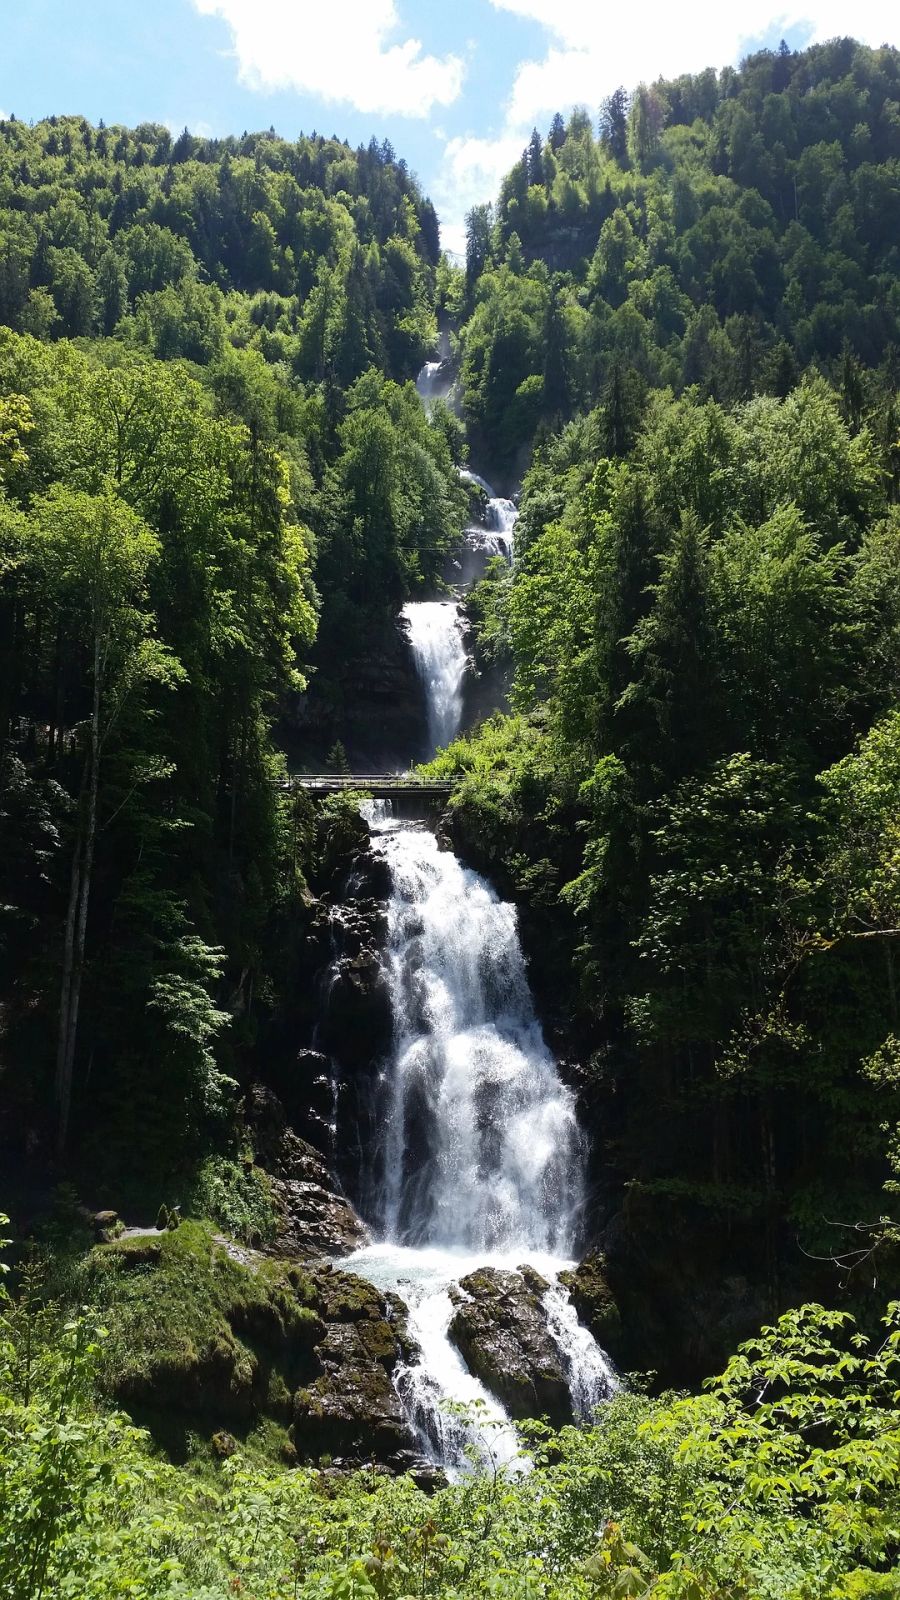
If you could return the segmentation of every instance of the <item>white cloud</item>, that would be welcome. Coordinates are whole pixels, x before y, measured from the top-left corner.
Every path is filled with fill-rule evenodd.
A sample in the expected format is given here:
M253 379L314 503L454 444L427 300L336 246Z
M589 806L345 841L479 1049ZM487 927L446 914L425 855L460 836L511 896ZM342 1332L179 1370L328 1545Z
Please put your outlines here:
M251 87L269 90L295 90L334 102L344 102L365 113L387 113L426 117L435 105L449 105L459 97L465 68L461 57L424 55L421 40L410 37L395 38L402 23L395 0L338 0L330 4L317 0L192 0L198 12L222 17L231 29L241 80Z
M490 0L494 7L540 23L552 37L544 59L519 64L506 116L509 125L520 128L545 115L583 101L592 107L620 83L631 89L637 82L736 62L750 42L762 36L799 27L807 31L810 42L848 33L875 46L900 33L895 0L860 0L850 9L844 0L744 0L740 6L723 5L721 0L687 0L679 7L666 0L628 7L597 4L595 0Z
M870 45L899 41L900 29L895 0L860 0L849 10L845 0L742 0L740 7L717 0L686 0L678 7L669 0L644 0L644 4L609 5L600 0L489 0L493 7L541 24L549 35L543 58L519 62L499 133L494 136L455 138L447 142L442 173L435 187L439 211L445 220L441 235L447 248L462 249L464 213L475 203L495 198L501 178L520 154L533 125L545 130L550 115L582 103L595 113L602 99L621 83L629 90L642 81L736 63L752 41L795 28L805 29L811 42L849 33Z
M443 248L455 253L463 253L465 249L464 215L472 206L496 196L502 178L521 154L523 141L520 134L511 132L492 139L471 136L453 138L446 143L442 167L434 189L433 198L442 221L441 236Z
M210 123L202 119L193 119L189 118L185 121L178 122L166 119L163 125L167 127L173 139L177 139L185 128L197 138L213 138L214 130Z

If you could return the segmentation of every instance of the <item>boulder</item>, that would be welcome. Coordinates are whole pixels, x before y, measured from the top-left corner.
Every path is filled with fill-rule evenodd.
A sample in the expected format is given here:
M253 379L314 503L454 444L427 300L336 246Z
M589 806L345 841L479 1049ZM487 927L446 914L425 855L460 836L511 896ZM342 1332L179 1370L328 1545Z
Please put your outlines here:
M295 1393L293 1439L299 1456L311 1460L321 1456L346 1457L359 1462L375 1458L399 1470L407 1470L410 1461L419 1460L404 1408L391 1379L396 1366L411 1355L402 1304L393 1296L385 1297L363 1279L325 1266L311 1274L315 1307L325 1325L325 1335L315 1350L320 1375Z
M109 1395L153 1429L159 1442L181 1450L185 1428L200 1432L223 1455L264 1417L276 1426L287 1460L318 1461L324 1454L353 1468L376 1460L392 1472L414 1472L434 1487L392 1380L399 1365L415 1360L417 1351L408 1334L406 1309L400 1299L329 1263L305 1268L294 1262L265 1260L258 1251L239 1251L218 1240L208 1225L187 1220L176 1234L149 1234L97 1246L91 1260L101 1288L131 1274L127 1294L114 1294L107 1306L112 1357L101 1373Z
M95 1239L100 1243L108 1243L115 1239L122 1230L123 1225L116 1211L109 1209L96 1212L92 1216L92 1223Z
M369 1241L368 1230L347 1200L320 1182L299 1178L272 1180L272 1186L278 1218L278 1231L272 1248L277 1254L305 1261L322 1258L349 1255Z
M391 1380L389 1367L384 1358L389 1342L376 1325L338 1324L330 1327L316 1353L323 1370L320 1376L307 1387L297 1390L294 1403L294 1441L299 1453L314 1457L324 1454L351 1455L360 1461L375 1457L386 1461L396 1452L410 1448L410 1434L403 1407ZM383 1347L383 1355L373 1354L372 1346Z
M525 1268L515 1272L483 1267L462 1280L457 1290L451 1291L456 1308L448 1331L470 1370L502 1402L514 1419L546 1416L557 1427L573 1421L569 1387L560 1352L550 1335L541 1298L549 1286L534 1270Z

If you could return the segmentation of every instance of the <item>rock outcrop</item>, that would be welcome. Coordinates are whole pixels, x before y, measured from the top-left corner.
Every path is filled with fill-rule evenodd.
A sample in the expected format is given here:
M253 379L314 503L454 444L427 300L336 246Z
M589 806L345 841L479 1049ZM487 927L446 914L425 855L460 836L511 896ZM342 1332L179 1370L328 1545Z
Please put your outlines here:
M596 1249L589 1252L574 1270L561 1272L558 1280L567 1289L579 1319L590 1331L598 1343L614 1360L618 1359L622 1344L621 1319L618 1305L606 1279L606 1263L602 1252Z
M325 1454L359 1461L374 1458L404 1470L415 1461L414 1443L404 1410L391 1378L398 1364L414 1355L406 1328L405 1308L396 1296L384 1296L363 1279L326 1267L312 1273L313 1302L326 1330L315 1351L319 1375L295 1393L293 1435L298 1454L314 1458Z
M532 1268L524 1267L515 1272L485 1267L464 1278L453 1293L456 1309L448 1331L470 1370L504 1405L514 1419L546 1417L557 1427L573 1421L569 1387L560 1352L550 1335L542 1299L549 1286Z
M298 1051L282 1064L277 1074L277 1091L284 1108L287 1121L297 1134L327 1161L333 1159L333 1127L336 1111L337 1088L330 1059L318 1050L307 1048Z
M330 645L324 628L313 651L309 686L305 694L288 697L283 706L279 734L289 753L295 750L307 760L312 749L322 762L337 739L342 741L354 771L381 771L404 767L426 753L422 745L425 722L424 691L415 669L407 637L395 613L360 615L360 627L348 646L347 638Z
M381 961L387 922L386 907L378 898L346 898L331 909L332 957L323 986L320 1038L329 1055L337 1059L345 1070L354 1071L370 1067L385 1051L391 1039L392 1021L390 1001Z
M306 1267L224 1241L208 1225L188 1221L175 1231L124 1237L96 1247L85 1264L92 1293L110 1331L100 1376L112 1399L132 1411L164 1447L180 1452L189 1431L200 1432L219 1450L225 1437L244 1437L265 1421L274 1426L288 1459L317 1463L324 1457L349 1467L375 1461L391 1471L411 1471L426 1487L435 1485L434 1469L422 1459L392 1380L399 1365L416 1359L401 1300L330 1264Z
M258 1158L269 1174L278 1221L276 1237L268 1248L271 1253L301 1261L348 1255L369 1240L368 1231L348 1200L338 1192L328 1167L319 1152L299 1137L287 1123L282 1104L272 1091L257 1083L248 1093L247 1110Z

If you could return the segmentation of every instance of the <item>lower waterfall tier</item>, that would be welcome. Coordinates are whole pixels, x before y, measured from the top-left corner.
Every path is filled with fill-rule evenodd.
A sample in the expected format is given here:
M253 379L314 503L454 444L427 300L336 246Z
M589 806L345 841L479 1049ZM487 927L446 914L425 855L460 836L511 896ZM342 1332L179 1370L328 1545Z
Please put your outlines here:
M539 1254L524 1262L520 1255L471 1255L428 1247L419 1249L382 1243L365 1247L342 1264L382 1290L399 1296L409 1309L407 1331L416 1353L394 1376L417 1445L425 1457L454 1477L474 1462L526 1466L514 1422L529 1416L548 1416L555 1425L589 1420L597 1406L613 1392L617 1381L611 1363L579 1319L557 1275L573 1263Z
M390 868L386 970L393 1020L393 1045L378 1086L378 1125L382 1131L366 1195L367 1220L385 1237L398 1243L454 1250L572 1255L582 1202L584 1153L572 1094L561 1081L534 1012L513 905L501 901L487 882L439 845L428 830L401 825L378 834L374 844Z
M584 1149L572 1094L562 1081L534 1013L514 908L439 843L427 828L394 822L388 805L368 806L374 853L387 864L390 883L383 968L393 1022L393 1039L374 1087L374 1145L361 1181L362 1212L377 1242L356 1252L345 1265L406 1303L415 1355L394 1378L421 1450L446 1469L460 1470L472 1452L483 1459L511 1461L519 1452L514 1420L545 1415L558 1425L588 1417L615 1383L610 1363L574 1310L558 1275L573 1264L583 1201Z

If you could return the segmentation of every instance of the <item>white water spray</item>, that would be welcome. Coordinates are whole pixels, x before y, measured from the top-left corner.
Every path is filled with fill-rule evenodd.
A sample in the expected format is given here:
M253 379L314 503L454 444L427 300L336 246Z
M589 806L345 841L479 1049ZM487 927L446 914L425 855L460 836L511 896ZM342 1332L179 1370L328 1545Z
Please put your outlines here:
M446 362L441 360L426 362L416 379L416 388L420 398L426 406L431 401L438 399L445 399L449 394L453 381L453 373Z
M584 1149L571 1092L563 1085L534 1013L513 906L501 900L487 882L438 845L427 829L396 823L381 809L368 813L376 832L374 848L387 859L391 872L386 969L394 1017L394 1044L379 1085L382 1135L364 1209L382 1241L357 1254L349 1264L375 1283L398 1292L410 1308L410 1331L420 1347L420 1358L398 1374L398 1388L423 1451L453 1473L463 1469L472 1447L485 1463L511 1463L517 1454L516 1432L502 1406L467 1369L448 1332L453 1314L450 1287L481 1265L513 1271L528 1262L552 1285L542 1299L548 1332L560 1355L576 1417L587 1418L615 1384L609 1362L579 1320L557 1275L571 1264L583 1198ZM478 1407L476 1421L446 1410L446 1401Z
M501 556L509 562L513 559L515 525L519 515L518 509L513 500L496 495L491 485L477 474L467 469L460 469L459 476L464 483L468 483L482 490L486 500L484 525L472 525L465 530L466 545L486 558Z
M562 1085L534 1014L512 905L501 901L485 880L439 847L432 833L410 828L384 835L377 843L390 865L393 886L388 920L388 973L395 1027L395 1047L386 1075L384 1156L377 1211L384 1234L395 1241L475 1252L539 1251L569 1256L582 1196L582 1150L572 1094Z
M429 754L451 742L459 730L462 713L462 689L467 660L463 637L459 603L452 601L426 601L406 603L403 612L416 665L426 692Z
M568 1380L573 1411L577 1420L590 1422L597 1407L616 1388L616 1378L609 1360L589 1331L579 1320L567 1290L557 1283L552 1285L543 1298L549 1333L560 1353Z

